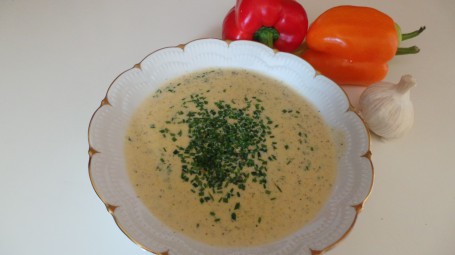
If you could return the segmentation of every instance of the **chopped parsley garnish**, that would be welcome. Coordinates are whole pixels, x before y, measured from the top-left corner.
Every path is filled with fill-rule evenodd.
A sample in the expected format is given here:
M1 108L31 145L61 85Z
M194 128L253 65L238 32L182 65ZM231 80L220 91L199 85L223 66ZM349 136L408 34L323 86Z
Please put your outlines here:
M204 96L198 94L194 94L182 102L182 107L189 110L184 114L179 114L167 122L171 124L187 124L189 141L186 147L178 146L172 150L174 156L178 157L182 165L180 177L183 181L191 183L194 193L198 195L201 203L213 201L228 203L231 198L240 196L241 190L245 190L246 184L249 180L262 186L267 194L271 191L267 190L267 162L276 160L277 158L273 151L268 148L270 143L275 150L277 145L272 133L273 121L268 117L263 115L264 108L259 98L244 98L243 107L236 107L241 104L232 105L222 100L214 102L212 106ZM173 134L167 127L158 131L164 136L175 142L183 133L182 129ZM237 213L231 213L231 219L236 221ZM238 210L241 204L236 203L233 209Z

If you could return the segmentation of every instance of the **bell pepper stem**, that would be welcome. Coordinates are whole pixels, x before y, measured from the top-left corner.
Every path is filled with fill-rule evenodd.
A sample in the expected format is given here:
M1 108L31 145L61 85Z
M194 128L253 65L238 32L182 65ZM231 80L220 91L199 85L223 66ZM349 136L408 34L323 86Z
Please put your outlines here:
M413 38L417 36L423 32L426 28L425 26L420 27L418 30L408 33L401 33L401 28L397 25L399 24L395 24L396 30L397 30L398 38L399 42ZM412 46L410 47L399 47L396 52L396 55L417 54L420 50L417 46Z
M253 40L260 42L272 48L274 47L274 42L279 38L279 34L277 30L271 27L262 27L256 31L253 36Z
M415 37L422 33L426 28L427 27L423 26L421 27L417 30L409 33L404 33L401 35L401 39L402 41L410 39Z
M409 47L399 47L397 50L396 55L402 55L411 54L415 54L419 52L421 50L416 46L413 46Z

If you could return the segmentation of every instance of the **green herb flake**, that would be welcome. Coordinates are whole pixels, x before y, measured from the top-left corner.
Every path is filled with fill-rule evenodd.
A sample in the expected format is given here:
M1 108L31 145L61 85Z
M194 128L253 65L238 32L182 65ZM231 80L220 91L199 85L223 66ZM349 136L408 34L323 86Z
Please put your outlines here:
M279 187L281 186L279 186L275 183L274 182L275 187L280 191L278 192L282 192L282 189Z
M210 201L226 203L233 197L241 197L240 191L246 189L246 184L253 176L253 181L263 186L265 193L271 194L267 187L267 162L276 160L277 158L274 151L268 153L270 144L275 150L278 145L272 132L274 125L273 120L263 114L264 110L260 99L250 99L244 96L244 101L237 104L221 101L209 102L202 94L193 94L181 102L182 107L188 106L186 113L180 111L168 121L170 125L179 124L187 125L187 134L189 141L186 147L176 146L172 151L174 156L179 157L181 164L181 179L191 184L201 204ZM173 142L177 142L177 137L183 136L183 131L172 132L167 128L158 130L164 137L168 136ZM237 211L241 206L237 202L233 208ZM238 217L235 213L230 217Z

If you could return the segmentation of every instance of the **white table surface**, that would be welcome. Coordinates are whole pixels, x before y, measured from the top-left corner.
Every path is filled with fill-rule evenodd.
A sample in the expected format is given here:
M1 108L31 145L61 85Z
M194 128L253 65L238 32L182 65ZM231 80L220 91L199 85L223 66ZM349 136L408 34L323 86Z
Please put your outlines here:
M91 117L103 98L109 85L118 74L131 67L153 51L166 46L173 46L199 38L215 37L220 39L222 21L226 12L235 4L234 0L109 1L105 0L58 1L46 0L0 0L0 241L0 254L9 255L97 254L142 255L150 254L134 244L120 231L91 186L88 174L88 152L87 129ZM352 232L340 243L327 253L331 255L436 254L455 254L455 169L454 165L455 127L455 48L455 0L439 0L363 1L359 0L327 1L298 0L306 7L310 22L329 7L344 4L362 5L374 7L387 13L399 23L404 31L411 31L425 24L428 30L405 45L417 44L422 50L418 55L397 57L390 62L390 71L386 80L397 82L402 74L411 73L419 84L412 92L416 115L415 127L404 138L386 142L374 139L371 146L375 171L374 189ZM354 104L361 89L348 89Z

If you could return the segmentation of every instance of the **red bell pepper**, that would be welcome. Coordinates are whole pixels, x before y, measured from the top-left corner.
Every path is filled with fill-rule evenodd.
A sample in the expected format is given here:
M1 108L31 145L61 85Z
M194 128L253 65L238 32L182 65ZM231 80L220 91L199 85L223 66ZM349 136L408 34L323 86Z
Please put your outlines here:
M236 4L228 13L224 20L223 25L222 38L229 40L253 40L261 42L273 48L286 52L291 52L299 47L302 43L306 35L308 27L308 21L306 11L299 3L294 0L237 0Z

